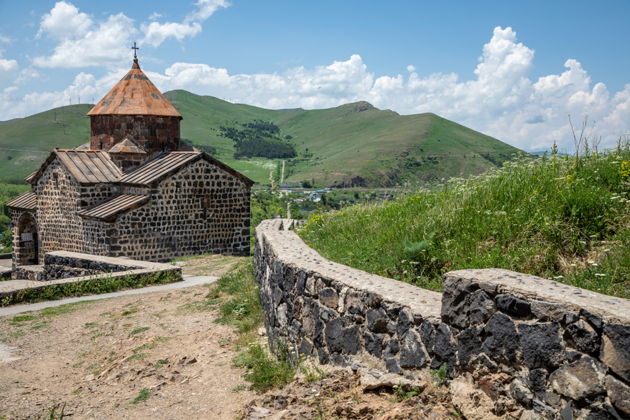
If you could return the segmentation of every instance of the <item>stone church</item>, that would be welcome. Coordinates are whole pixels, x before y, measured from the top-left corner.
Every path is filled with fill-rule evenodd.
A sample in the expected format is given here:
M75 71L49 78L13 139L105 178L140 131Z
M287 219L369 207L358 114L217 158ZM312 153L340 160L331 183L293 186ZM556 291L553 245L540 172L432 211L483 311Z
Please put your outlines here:
M25 179L33 188L7 204L11 211L13 226L13 266L42 264L45 253L58 250L153 261L164 261L181 256L208 253L249 254L250 192L253 181L240 173L203 152L185 146L180 140L180 122L183 117L142 71L135 56L132 68L105 97L88 112L91 124L90 142L75 149L54 149L38 170Z

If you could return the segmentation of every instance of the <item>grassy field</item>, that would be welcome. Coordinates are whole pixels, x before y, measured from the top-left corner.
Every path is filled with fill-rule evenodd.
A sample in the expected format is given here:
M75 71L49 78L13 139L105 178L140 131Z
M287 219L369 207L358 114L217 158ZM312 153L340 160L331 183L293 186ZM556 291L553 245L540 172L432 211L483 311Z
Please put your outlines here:
M498 169L473 178L452 180L440 189L418 190L394 201L372 205L358 205L333 212L313 215L299 234L304 240L328 258L341 263L436 290L441 288L441 274L455 269L498 267L537 275L607 294L630 298L630 147L627 144L608 154L592 154L577 161L574 157L556 156L515 160Z
M34 171L45 159L54 147L74 147L89 141L89 118L86 114L92 106L85 104L62 107L47 111L24 118L0 122L0 181L14 183L21 182L25 176Z
M269 184L269 173L275 171L279 161L274 159L234 159L234 141L221 136L220 126L237 127L241 124L260 120L272 122L280 128L282 135L292 136L291 141L298 153L298 158L286 160L286 182L298 183L303 181L314 182L319 186L327 185L388 186L406 183L429 183L453 176L466 176L480 173L511 158L518 150L500 141L430 113L404 116L388 110L379 110L364 101L323 110L270 110L242 104L234 104L209 96L200 96L178 89L165 94L182 114L181 136L195 144L215 147L216 157L260 183ZM16 182L35 170L54 147L75 147L89 140L89 118L85 115L91 106L84 104L62 107L24 118L0 122L0 181Z

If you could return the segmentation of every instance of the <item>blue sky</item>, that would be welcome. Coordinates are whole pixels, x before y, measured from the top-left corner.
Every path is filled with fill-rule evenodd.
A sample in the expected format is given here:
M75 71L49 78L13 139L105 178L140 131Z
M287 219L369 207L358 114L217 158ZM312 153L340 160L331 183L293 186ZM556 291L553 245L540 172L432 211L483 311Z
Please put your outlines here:
M0 120L21 117L64 104L97 100L128 70L131 58L130 43L135 39L141 46L139 53L142 67L161 90L184 89L233 101L273 108L324 108L362 99L400 113L434 112L527 150L547 148L554 140L567 150L572 146L567 116L578 122L589 116L588 135L608 147L630 130L630 33L627 29L630 1L528 1L524 2L504 1L300 1L221 0L128 2L117 1L97 2L84 0L21 2L0 0Z

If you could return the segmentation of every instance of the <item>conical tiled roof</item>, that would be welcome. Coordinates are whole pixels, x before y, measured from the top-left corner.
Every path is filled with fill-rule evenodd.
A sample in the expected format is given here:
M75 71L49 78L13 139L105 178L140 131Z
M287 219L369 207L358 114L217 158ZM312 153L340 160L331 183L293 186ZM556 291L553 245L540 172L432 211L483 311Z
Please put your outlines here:
M140 68L137 58L134 58L134 63L131 69L88 113L89 116L100 115L153 115L162 116L181 117L181 115L175 108L147 77Z

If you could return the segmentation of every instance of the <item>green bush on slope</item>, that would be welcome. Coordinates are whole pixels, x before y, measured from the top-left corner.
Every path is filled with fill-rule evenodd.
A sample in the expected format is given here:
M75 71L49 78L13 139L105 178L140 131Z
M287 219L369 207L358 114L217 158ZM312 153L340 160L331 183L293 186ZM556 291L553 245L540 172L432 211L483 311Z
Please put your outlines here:
M630 147L627 143L606 154L592 154L578 159L554 155L537 159L525 158L507 163L504 167L473 178L452 180L440 189L417 191L395 201L374 205L360 205L311 217L300 234L307 243L332 260L378 274L403 280L426 288L440 290L442 273L458 269L498 267L537 275L607 294L630 297Z

